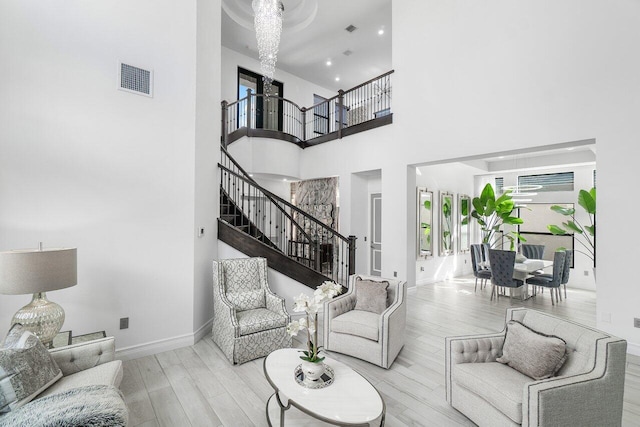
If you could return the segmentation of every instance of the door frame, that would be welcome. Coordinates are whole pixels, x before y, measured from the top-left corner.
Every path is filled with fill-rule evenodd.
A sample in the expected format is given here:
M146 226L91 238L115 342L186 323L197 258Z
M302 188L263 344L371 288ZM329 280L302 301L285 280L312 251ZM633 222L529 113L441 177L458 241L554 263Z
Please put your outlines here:
M237 68L237 76L236 87L238 92L237 97L238 100L246 97L246 93L242 94L240 92L240 86L239 82L241 74L256 78L256 94L264 94L264 76L252 71L239 66ZM276 80L272 80L272 85L278 87L278 124L277 126L279 131L283 131L283 101L284 95L283 90L284 84ZM260 129L264 128L264 101L263 97L256 97L256 104L255 108L256 114L254 125L256 129Z
M382 242L381 236L376 236L376 208L375 203L379 201L380 228L379 232L381 235L382 229L382 193L379 192L370 194L370 234L371 238L369 248L370 246L370 276L382 276ZM375 256L377 251L380 255L380 266L379 270L375 270ZM375 241L377 237L379 241Z

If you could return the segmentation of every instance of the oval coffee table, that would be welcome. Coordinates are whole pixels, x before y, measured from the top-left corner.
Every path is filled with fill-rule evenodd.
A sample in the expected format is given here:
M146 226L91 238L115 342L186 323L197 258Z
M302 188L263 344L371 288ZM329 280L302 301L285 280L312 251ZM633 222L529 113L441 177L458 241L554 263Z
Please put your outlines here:
M310 389L298 384L294 376L294 370L301 362L299 349L279 349L269 354L264 360L264 374L275 391L267 402L266 410L267 420L270 426L276 425L285 426L285 411L287 411L287 426L299 424L311 425L309 417L319 419L318 425L332 424L342 426L367 426L384 425L385 405L379 393L370 382L345 364L327 357L324 361L334 370L335 376L332 384L324 388Z

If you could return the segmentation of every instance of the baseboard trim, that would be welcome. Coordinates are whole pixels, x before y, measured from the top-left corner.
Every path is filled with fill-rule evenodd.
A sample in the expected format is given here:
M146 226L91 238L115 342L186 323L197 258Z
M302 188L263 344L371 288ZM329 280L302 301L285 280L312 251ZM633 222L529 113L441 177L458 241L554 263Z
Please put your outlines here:
M196 343L206 336L211 334L213 319L214 318L211 318L203 325L197 330L194 333L194 344Z
M163 339L127 347L121 348L116 350L116 358L125 361L152 355L193 345L208 334L211 330L213 318L212 318L193 333Z
M637 356L640 356L640 344L631 343L627 341L627 353Z

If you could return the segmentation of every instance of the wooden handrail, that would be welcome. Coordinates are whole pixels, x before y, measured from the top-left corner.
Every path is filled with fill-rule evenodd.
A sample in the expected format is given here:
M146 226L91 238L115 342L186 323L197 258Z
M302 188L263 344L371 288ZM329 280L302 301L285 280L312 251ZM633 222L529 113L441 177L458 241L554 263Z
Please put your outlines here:
M312 237L306 233L304 229L295 221L291 215L283 209L279 209L284 216L288 219L305 238L307 241L313 242ZM222 169L231 175L233 175L237 178L249 183L251 185L253 185L245 178L237 174L221 165L219 165ZM258 186L257 188L261 189L263 188ZM279 207L275 202L274 205Z
M371 79L363 83L344 91L346 93L360 88L374 82L375 81L387 76L395 72L395 70L391 70L381 75Z

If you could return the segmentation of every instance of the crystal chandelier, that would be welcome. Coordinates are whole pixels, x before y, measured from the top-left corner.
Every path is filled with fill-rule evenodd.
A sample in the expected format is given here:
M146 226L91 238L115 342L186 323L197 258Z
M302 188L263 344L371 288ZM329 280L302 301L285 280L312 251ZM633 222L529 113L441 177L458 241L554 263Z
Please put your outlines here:
M264 77L264 92L268 96L270 91L271 85L274 75L282 28L282 22L284 7L280 0L252 0L252 6L254 13L254 23L261 67L261 71Z

